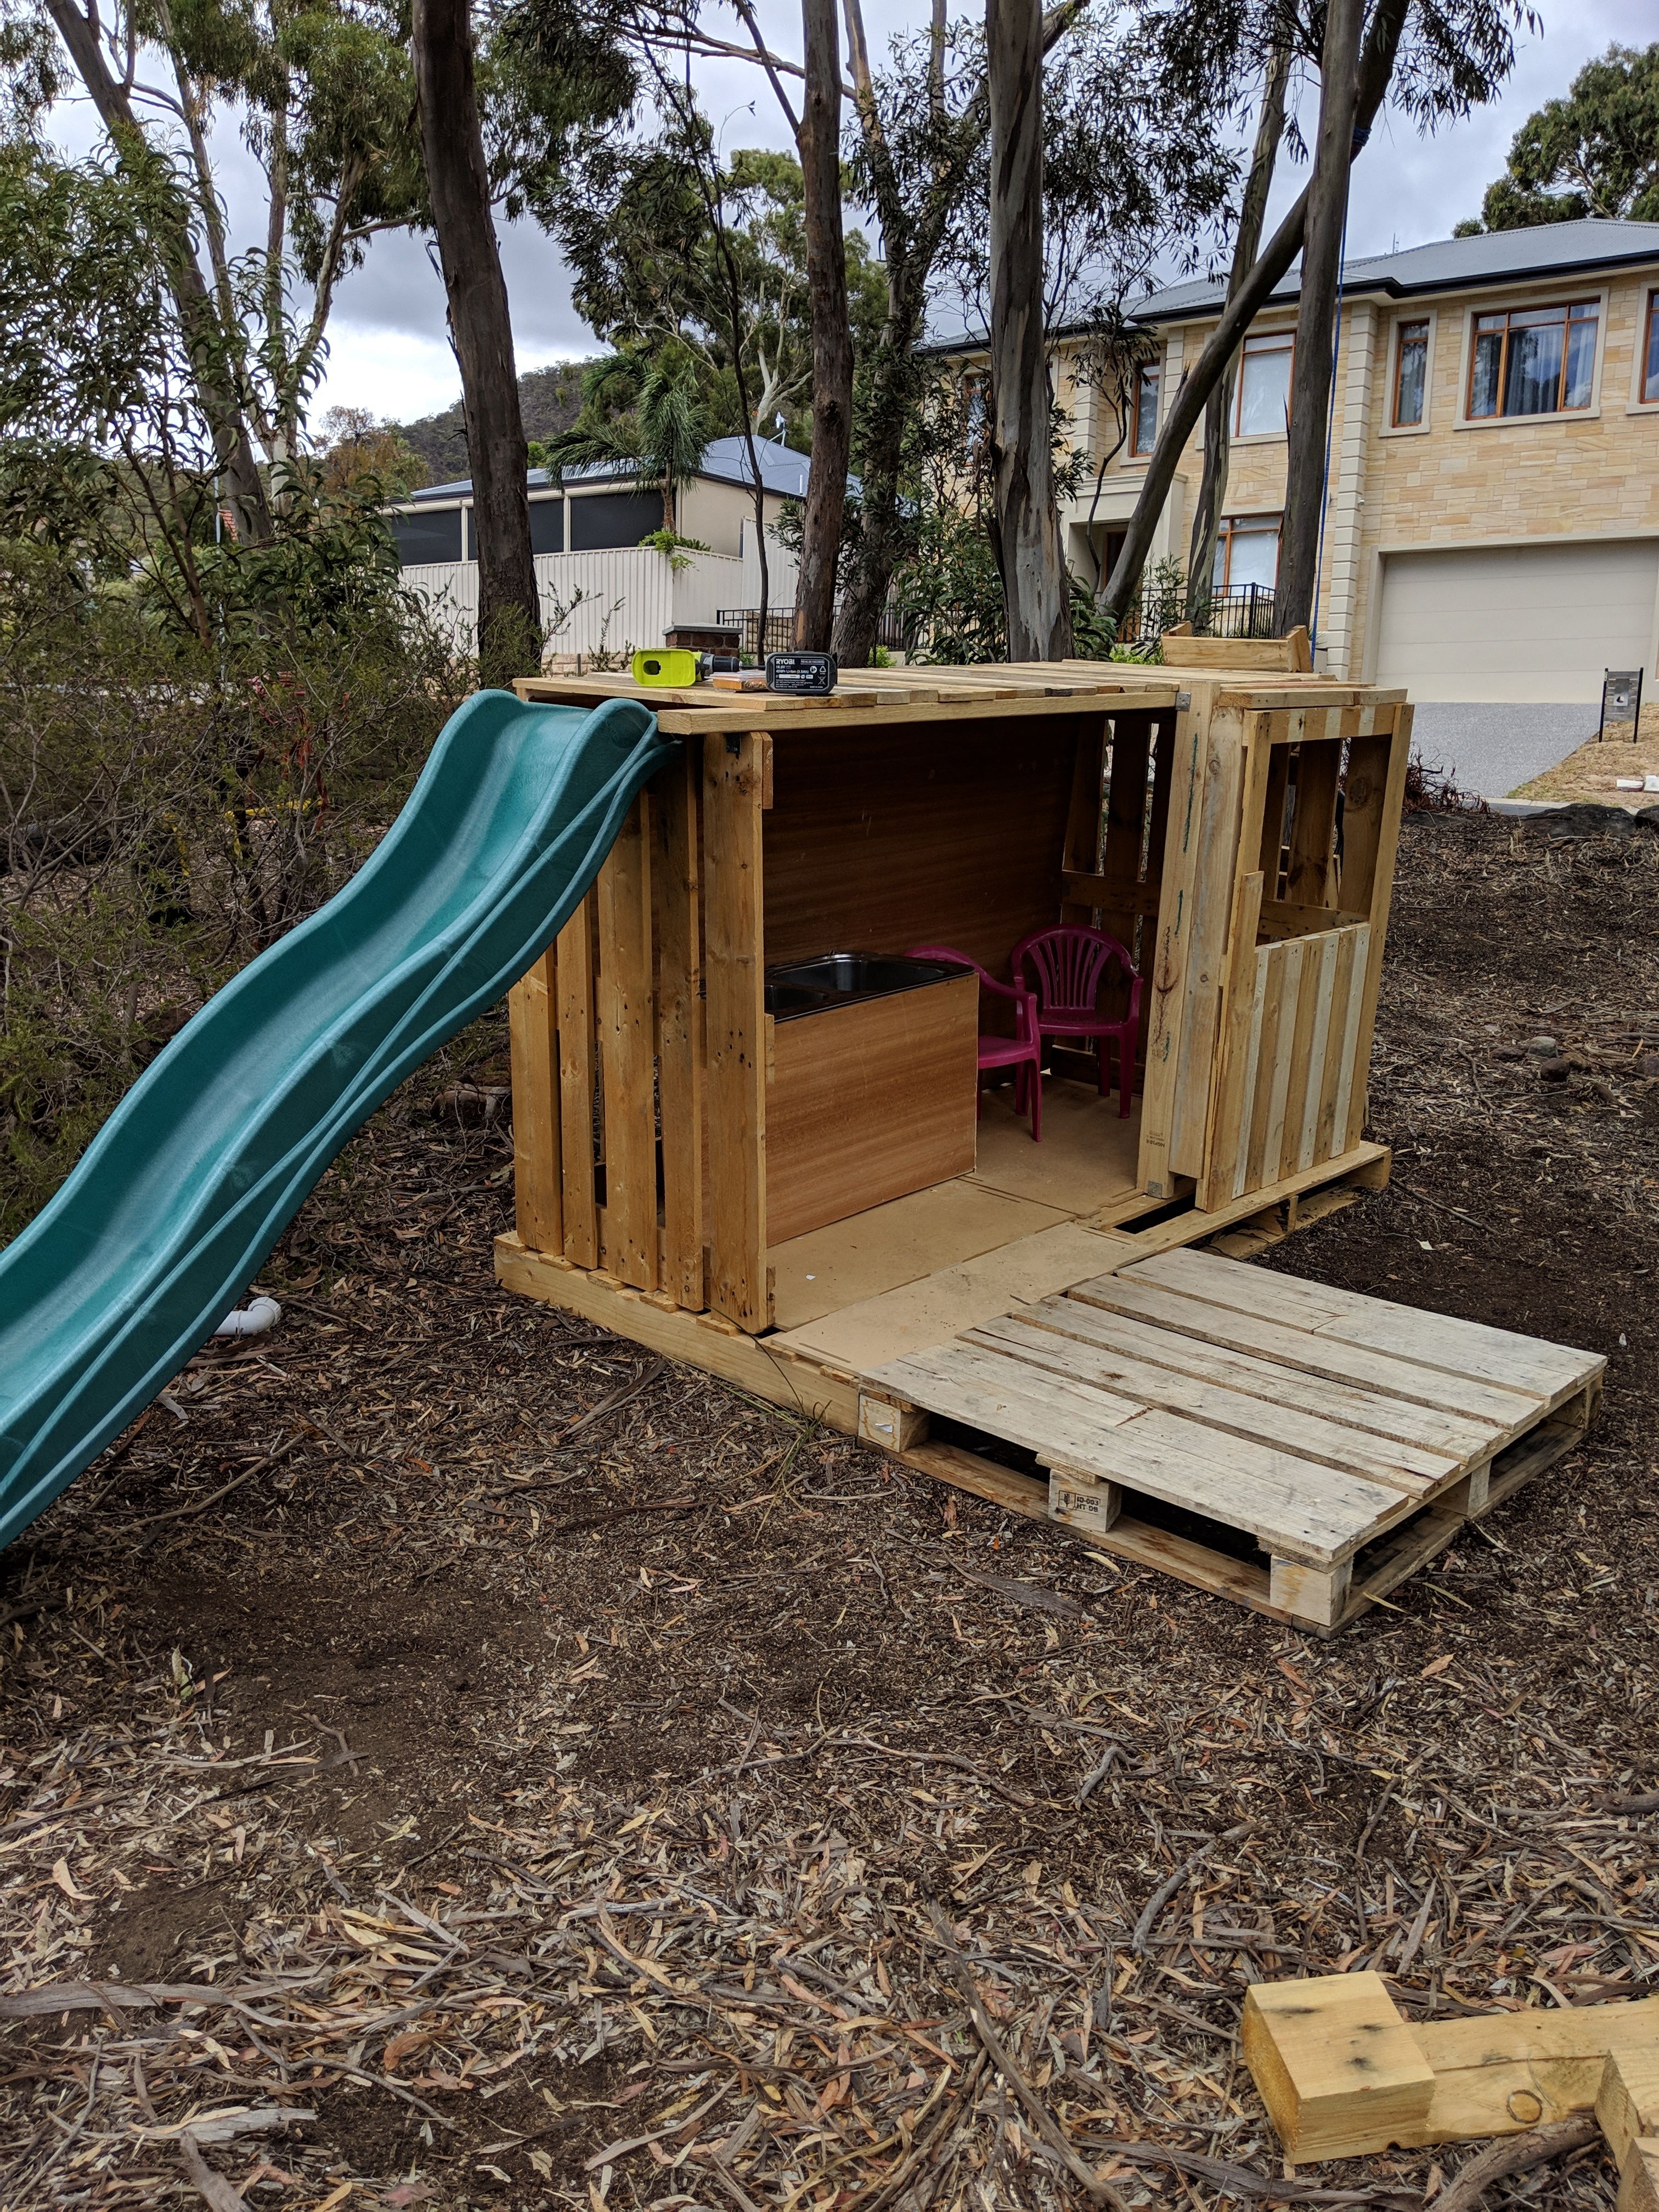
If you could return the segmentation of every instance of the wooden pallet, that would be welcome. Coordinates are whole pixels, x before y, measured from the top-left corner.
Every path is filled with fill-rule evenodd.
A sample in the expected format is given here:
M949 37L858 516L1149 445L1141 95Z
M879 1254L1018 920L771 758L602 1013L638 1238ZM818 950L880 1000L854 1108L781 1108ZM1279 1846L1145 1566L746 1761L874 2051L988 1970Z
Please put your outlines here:
M1129 1264L963 1330L948 1341L861 1375L860 1432L951 1480L993 1464L979 1454L927 1441L924 1416L937 1416L1030 1453L1049 1478L1046 1512L1104 1546L1324 1635L1344 1627L1502 1498L1573 1448L1595 1411L1605 1360L1529 1337L1285 1277L1209 1254L1179 1249ZM989 1495L1014 1484L1040 1496L1035 1480L997 1468L963 1485ZM1212 1544L1192 1532L1193 1516L1213 1530Z

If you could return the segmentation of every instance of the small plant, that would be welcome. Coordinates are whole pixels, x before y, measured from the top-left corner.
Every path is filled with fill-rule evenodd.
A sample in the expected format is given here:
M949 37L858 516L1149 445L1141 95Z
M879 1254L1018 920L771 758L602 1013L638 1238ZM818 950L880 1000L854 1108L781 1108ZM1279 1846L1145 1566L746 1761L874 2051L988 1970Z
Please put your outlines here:
M654 550L668 558L674 574L681 573L690 566L690 554L712 550L707 542L684 536L664 526L649 533L639 541L641 549Z

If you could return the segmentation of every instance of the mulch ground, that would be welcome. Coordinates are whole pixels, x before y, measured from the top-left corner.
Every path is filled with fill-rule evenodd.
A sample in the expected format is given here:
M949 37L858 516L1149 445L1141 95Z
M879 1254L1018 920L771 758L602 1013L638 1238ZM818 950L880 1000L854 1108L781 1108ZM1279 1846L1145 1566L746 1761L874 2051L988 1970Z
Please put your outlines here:
M267 1273L287 1315L271 1338L202 1358L2 1563L0 2203L8 2207L713 2207L763 2212L1297 2202L1406 2207L1450 2197L1462 2147L1285 2172L1235 2040L1249 1981L1373 1965L1413 2014L1605 2002L1653 1983L1659 1573L1654 1236L1659 1168L1659 836L1620 817L1522 823L1450 814L1407 828L1371 1097L1372 1130L1397 1147L1394 1184L1272 1250L1262 1264L1591 1347L1610 1358L1605 1413L1589 1441L1334 1644L1322 1644L967 1498L493 1285L489 1240L510 1218L509 1138L428 1110L457 1075L504 1081L501 1030L485 1024L374 1120L320 1188ZM1499 2184L1488 2203L1611 2207L1615 2179L1595 2142Z

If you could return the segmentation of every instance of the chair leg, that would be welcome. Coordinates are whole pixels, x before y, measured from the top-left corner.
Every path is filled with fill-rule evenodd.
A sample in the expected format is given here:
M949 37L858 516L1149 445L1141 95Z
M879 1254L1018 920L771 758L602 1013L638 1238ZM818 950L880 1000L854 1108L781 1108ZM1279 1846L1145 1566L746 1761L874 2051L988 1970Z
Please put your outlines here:
M1033 1141L1041 1143L1042 1072L1040 1061L1032 1061L1030 1065L1030 1087Z
M1117 1040L1120 1097L1120 1118L1127 1118L1130 1114L1134 1063L1134 1045L1131 1038L1121 1033Z

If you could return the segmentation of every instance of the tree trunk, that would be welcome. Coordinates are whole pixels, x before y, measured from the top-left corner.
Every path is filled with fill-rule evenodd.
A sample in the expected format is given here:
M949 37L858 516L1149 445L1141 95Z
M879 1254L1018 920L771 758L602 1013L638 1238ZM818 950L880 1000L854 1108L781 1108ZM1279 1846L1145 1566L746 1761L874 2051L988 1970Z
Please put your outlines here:
M1213 585L1213 570L1230 470L1231 422L1237 372L1231 365L1218 386L1211 392L1206 404L1203 476L1194 518L1188 572L1188 612L1206 604ZM1256 134L1242 203L1229 279L1228 301L1235 299L1257 255L1285 119L1285 101L1291 58L1289 46L1275 45L1269 56Z
M1289 423L1286 489L1278 580L1279 634L1310 623L1318 574L1341 263L1357 110L1357 69L1365 0L1330 0L1323 45L1318 139L1308 198Z
M799 143L803 175L807 277L812 349L812 442L795 605L795 643L803 649L823 650L830 646L851 438L854 363L847 290L839 155L841 71L836 0L803 0L805 88Z
M1182 454L1216 386L1231 368L1251 323L1291 267L1302 246L1310 186L1294 202L1223 314L1175 397L1157 441L1120 556L1099 602L1103 612L1121 622L1135 593ZM1378 0L1368 31L1360 67L1354 136L1368 131L1387 93L1411 0Z
M222 328L191 240L189 222L181 206L177 237L161 241L160 250L179 319L200 403L213 442L216 463L234 533L240 543L263 544L273 535L270 507L234 383L232 333ZM47 0L49 12L123 164L156 158L134 112L127 88L112 75L94 21L70 0Z
M508 301L493 222L475 79L474 54L467 0L413 0L412 40L422 153L447 298L451 334L461 374L479 566L478 654L482 683L503 685L540 665L540 615L531 540L527 493L528 454L520 412Z
M1040 0L987 0L987 63L990 137L990 360L991 435L999 562L1002 572L1010 660L1050 660L1066 658L1072 647L1068 590L1053 483L1049 385L1043 298L1042 17Z

